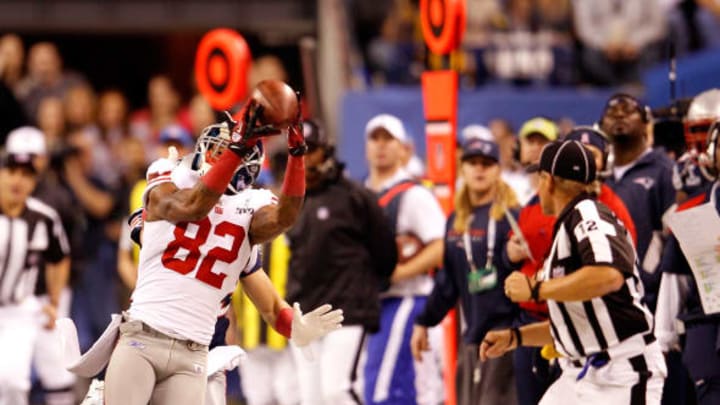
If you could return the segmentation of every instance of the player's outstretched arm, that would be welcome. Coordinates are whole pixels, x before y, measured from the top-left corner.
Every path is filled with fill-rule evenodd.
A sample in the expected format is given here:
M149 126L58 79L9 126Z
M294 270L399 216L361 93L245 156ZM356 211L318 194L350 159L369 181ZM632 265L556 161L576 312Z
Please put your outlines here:
M264 320L269 325L276 325L277 315L284 309L290 310L291 306L283 300L273 285L265 271L260 269L245 277L241 278L242 290L250 299Z
M242 161L242 154L246 151L246 147L232 145L224 151L208 171L191 189L180 189L170 181L171 171L164 167L153 170L153 164L148 171L148 189L145 205L146 221L167 220L172 222L195 221L204 218L218 201L226 189L235 171Z
M147 213L147 221L166 220L171 222L194 221L204 218L218 201L222 193L210 188L201 180L192 189L179 189L171 182L164 183L153 188L149 193L145 209Z
M170 181L172 169L160 162L154 171L152 164L148 171L148 195L146 203L147 221L162 220L167 220L172 222L193 221L205 218L224 193L237 169L252 151L259 138L252 136L258 115L261 110L257 103L252 102L247 104L242 113L243 118L240 124L233 122L229 123L232 134L230 143L196 185L189 189L180 190Z
M189 189L179 189L169 180L171 176L170 171L161 172L162 168L151 173L152 165L148 173L148 187L153 187L149 190L146 205L147 221L164 220L175 222L200 220L206 216L224 193L237 169L257 141L241 137L239 141L233 142L222 153L218 159L193 187ZM153 181L158 185L152 186Z
M261 270L253 273L241 279L243 290L254 304L264 320L278 332L294 342L297 346L302 347L334 330L340 328L343 320L343 312L340 308L333 310L331 305L327 304L321 306L304 315L297 302L292 309L280 296L265 272Z
M278 204L265 206L257 211L253 216L249 232L250 244L260 244L268 242L272 240L277 236L289 229L295 221L299 213L302 206L303 198L296 196L289 196L284 194L280 196Z
M307 149L302 132L302 124L299 122L288 129L288 139L289 155L278 205L264 206L253 215L249 231L249 236L251 244L259 244L267 242L273 239L278 235L290 228L300 213L305 193L305 170L304 155Z

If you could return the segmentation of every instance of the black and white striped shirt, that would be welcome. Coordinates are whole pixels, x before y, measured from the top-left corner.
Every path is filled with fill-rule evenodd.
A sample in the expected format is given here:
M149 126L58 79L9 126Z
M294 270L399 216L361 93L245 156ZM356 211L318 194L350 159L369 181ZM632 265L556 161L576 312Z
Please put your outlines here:
M57 263L69 254L69 244L58 214L54 209L32 197L27 200L25 209L19 217L9 217L0 212L0 306L17 303L34 292L37 278L44 275L45 263Z
M641 300L643 293L636 260L636 254L630 237L625 229L617 220L609 208L588 195L580 195L567 205L557 218L554 231L554 240L545 271L545 279L558 278L571 274L585 266L604 265L614 267L625 276L625 283L620 290L582 302L559 302L548 300L551 328L556 348L569 358L581 358L610 349L629 338L638 335L644 335L652 330L652 316Z

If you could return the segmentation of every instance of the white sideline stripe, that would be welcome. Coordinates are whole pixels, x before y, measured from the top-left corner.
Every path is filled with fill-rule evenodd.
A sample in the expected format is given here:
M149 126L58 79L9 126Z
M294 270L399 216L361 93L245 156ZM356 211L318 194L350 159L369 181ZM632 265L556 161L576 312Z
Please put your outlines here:
M408 320L414 304L414 297L405 297L400 304L394 318L383 358L378 375L377 381L373 395L373 401L378 402L385 401L389 395L389 390L394 368L396 364L401 345L405 327Z
M427 123L425 126L426 133L432 135L442 135L446 134L451 133L452 129L452 125L448 122L433 122L431 123Z

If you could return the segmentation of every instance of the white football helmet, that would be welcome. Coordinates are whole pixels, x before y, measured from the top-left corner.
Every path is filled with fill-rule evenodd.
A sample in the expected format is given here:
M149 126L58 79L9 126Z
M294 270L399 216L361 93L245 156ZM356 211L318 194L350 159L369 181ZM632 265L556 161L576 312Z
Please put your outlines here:
M226 122L214 124L204 128L196 143L195 149L191 164L192 169L198 171L201 176L205 173L219 157L222 152L228 147L231 141L231 136L230 123ZM235 194L252 185L258 179L264 159L264 149L261 142L257 142L252 148L252 152L245 157L243 162L234 174L226 192L229 194Z
M711 125L715 120L720 119L720 89L711 89L703 92L694 97L688 108L688 110L684 120L686 145L689 150L695 149L696 151L701 152L706 148L707 144L708 131Z

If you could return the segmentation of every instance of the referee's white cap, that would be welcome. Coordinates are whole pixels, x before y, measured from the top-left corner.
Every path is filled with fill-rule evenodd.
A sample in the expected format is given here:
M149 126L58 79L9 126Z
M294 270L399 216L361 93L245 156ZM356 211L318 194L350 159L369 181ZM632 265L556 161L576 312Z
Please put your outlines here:
M35 127L28 126L24 126L13 130L8 135L5 146L5 149L7 153L19 155L47 155L47 150L46 141L44 133Z

